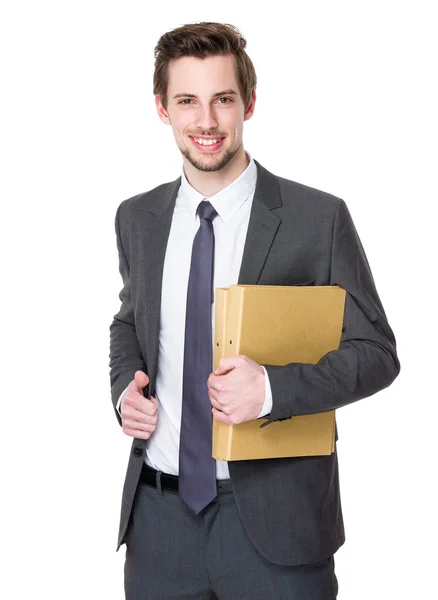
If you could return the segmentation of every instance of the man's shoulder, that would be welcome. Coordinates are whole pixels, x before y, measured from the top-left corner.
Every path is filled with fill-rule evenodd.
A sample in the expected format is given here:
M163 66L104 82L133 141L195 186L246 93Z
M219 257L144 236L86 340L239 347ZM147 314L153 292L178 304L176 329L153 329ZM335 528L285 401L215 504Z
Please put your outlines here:
M126 214L131 214L140 209L146 209L152 207L157 202L162 202L163 198L168 196L174 189L180 180L180 176L177 179L172 181L161 184L150 190L137 194L122 201L117 210Z
M344 202L341 198L333 194L280 176L275 175L276 178L279 185L280 191L283 201L288 202L298 201L300 200L307 203L321 204L336 209L340 202Z
M322 190L273 173L269 171L255 160L258 170L258 175L264 196L272 198L269 203L280 211L280 215L296 215L298 210L299 214L307 215L325 215L334 217L341 205L345 205L344 200L333 194ZM278 200L272 200L275 195Z

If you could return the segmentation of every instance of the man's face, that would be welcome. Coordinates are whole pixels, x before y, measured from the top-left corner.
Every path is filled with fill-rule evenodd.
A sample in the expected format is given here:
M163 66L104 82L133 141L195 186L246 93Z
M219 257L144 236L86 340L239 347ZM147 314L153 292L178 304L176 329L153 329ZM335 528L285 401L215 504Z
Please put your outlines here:
M172 62L169 66L168 95L167 110L161 105L160 96L155 96L158 113L163 122L171 125L177 145L184 157L196 168L201 171L218 171L230 162L242 146L243 123L252 116L255 102L255 93L249 107L245 110L243 99L239 90L234 55L206 57L205 59L184 56Z

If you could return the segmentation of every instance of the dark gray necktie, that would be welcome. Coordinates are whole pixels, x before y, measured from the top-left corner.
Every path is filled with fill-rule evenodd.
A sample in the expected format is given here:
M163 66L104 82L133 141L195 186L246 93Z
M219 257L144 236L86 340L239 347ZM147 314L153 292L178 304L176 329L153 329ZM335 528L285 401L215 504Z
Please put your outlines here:
M204 200L198 206L200 225L193 242L187 298L184 356L182 412L181 423L179 459L179 494L196 515L217 496L216 483L216 462L212 457L212 408L208 395L207 380L213 368L212 351L212 321L214 250L214 234L212 221L218 214L209 202Z

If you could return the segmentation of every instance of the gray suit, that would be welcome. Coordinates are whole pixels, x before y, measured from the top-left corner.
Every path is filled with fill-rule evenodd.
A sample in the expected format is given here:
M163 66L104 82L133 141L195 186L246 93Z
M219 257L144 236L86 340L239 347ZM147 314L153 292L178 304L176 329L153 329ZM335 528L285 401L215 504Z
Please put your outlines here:
M400 371L395 340L379 298L365 254L345 203L333 196L274 175L256 162L258 176L238 283L268 285L339 285L347 291L344 324L340 348L327 354L315 365L292 363L282 367L265 365L272 387L273 407L267 423L300 415L336 409L373 394L390 385ZM247 534L259 552L270 561L279 565L295 565L318 562L334 554L345 540L339 490L337 455L335 451L331 456L229 462L229 469L236 505ZM147 392L154 395L157 370L159 316L163 265L174 205L180 183L180 178L122 202L117 211L115 224L123 288L120 293L121 306L110 327L110 374L112 399L114 406L123 390L133 378L136 370L145 370L150 380ZM117 550L124 541L145 452L146 441L134 438L124 488Z

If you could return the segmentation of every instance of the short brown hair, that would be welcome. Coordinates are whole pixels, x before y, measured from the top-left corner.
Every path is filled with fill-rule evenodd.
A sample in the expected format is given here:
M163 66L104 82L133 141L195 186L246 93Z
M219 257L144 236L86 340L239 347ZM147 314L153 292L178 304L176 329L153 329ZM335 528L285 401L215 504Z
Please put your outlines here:
M236 59L238 81L243 99L245 108L249 105L256 88L257 79L253 64L245 50L246 40L235 26L228 24L209 22L201 22L193 24L187 24L163 34L160 38L154 50L155 62L153 81L153 93L160 96L162 105L167 109L168 67L171 61L184 56L190 56L200 58L205 58L211 56L233 54Z

